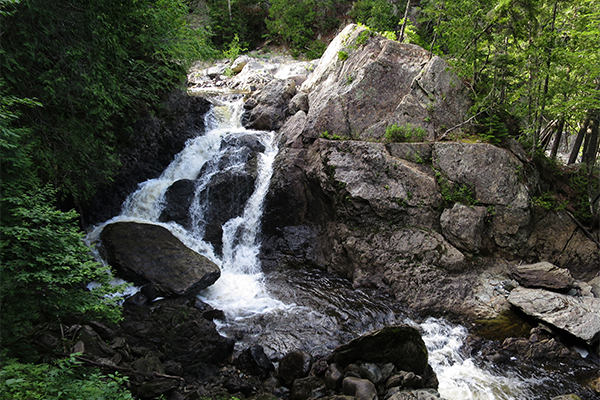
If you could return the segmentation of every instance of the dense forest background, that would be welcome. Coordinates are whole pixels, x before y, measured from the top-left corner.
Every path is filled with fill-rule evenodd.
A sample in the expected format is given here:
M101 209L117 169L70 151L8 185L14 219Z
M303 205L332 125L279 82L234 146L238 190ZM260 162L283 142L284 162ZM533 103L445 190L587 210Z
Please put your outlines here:
M83 244L77 213L64 205L82 206L92 197L99 186L111 180L121 167L120 152L133 140L132 127L141 112L156 112L171 91L184 87L186 71L194 60L211 60L246 50L282 46L297 58L318 58L334 35L349 22L359 22L394 39L414 43L447 60L468 86L475 104L470 115L474 128L461 134L500 145L509 138L521 141L533 162L550 172L548 182L559 182L537 198L546 207L570 207L587 227L597 225L592 207L597 194L600 111L600 0L269 0L69 0L0 0L0 38L1 266L0 299L2 355L1 390L14 398L45 398L54 390L72 391L72 397L130 398L119 376L105 377L81 367L72 358L49 364L28 343L37 326L98 318L119 321L119 308L107 294L119 288L84 289L89 281L107 282L108 273L94 261ZM556 157L566 136L573 138L567 164L577 164L568 173Z

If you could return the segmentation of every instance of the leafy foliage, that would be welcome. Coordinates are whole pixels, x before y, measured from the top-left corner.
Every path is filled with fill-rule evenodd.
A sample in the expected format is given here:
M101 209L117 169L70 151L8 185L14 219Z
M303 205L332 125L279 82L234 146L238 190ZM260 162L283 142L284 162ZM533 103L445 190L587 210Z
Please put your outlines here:
M8 95L38 100L44 107L22 110L21 127L30 127L32 134L27 140L32 149L33 159L44 182L52 183L61 192L82 199L88 198L98 184L110 178L119 166L117 147L128 141L131 127L139 110L158 104L164 94L181 84L189 61L207 56L211 52L204 30L191 31L186 22L187 9L180 0L128 0L117 2L82 0L67 2L56 0L28 0L4 3L0 23L2 37L0 63Z
M452 182L440 172L436 171L435 173L437 182L440 188L440 192L444 201L446 206L450 206L455 203L461 203L467 205L475 205L479 204L473 192L473 189L466 185Z
M84 316L91 318L107 318L117 321L120 317L120 311L115 298L110 297L118 288L108 284L111 277L108 270L93 260L89 249L83 242L83 234L79 231L76 221L77 215L74 211L63 212L52 206L54 190L47 188L23 193L19 196L2 198L3 209L9 212L9 216L4 216L0 227L2 264L1 271L2 276L0 300L2 328L1 337L4 348L18 354L22 345L26 346L26 339L34 323L45 322L58 323L67 316ZM87 290L86 285L94 280L102 285L92 290Z
M336 28L339 22L336 16L336 6L343 1L328 0L324 1L312 0L302 0L291 2L284 0L272 0L267 21L267 26L270 36L281 41L290 47L295 57L303 53L309 58L319 58L326 47L317 37L319 33L327 32Z
M236 34L242 47L249 47L254 48L263 40L263 36L267 33L265 21L268 15L268 5L266 1L262 0L207 0L209 12L211 30L214 34L213 39L214 44L220 49L224 50L233 42Z
M358 0L353 5L350 15L355 21L363 24L377 31L394 31L398 29L398 24L404 11L403 7L400 11L394 3L384 0ZM401 2L404 7L406 2Z
M518 129L526 139L532 155L536 153L535 147L547 145L548 132L543 133L547 126L575 126L582 121L589 109L598 109L600 101L600 54L597 47L600 42L599 0L552 1L540 0L503 0L492 2L469 0L429 0L421 2L421 35L427 38L427 47L448 60L471 89L475 103L473 113L488 116L487 120L477 120L485 127L491 123L497 127L508 118L519 121ZM505 128L515 133L508 123ZM562 119L567 121L563 124L555 124Z
M387 127L385 132L384 137L387 141L394 142L404 142L409 141L418 142L423 141L427 133L423 127L417 126L408 123L408 124L401 126L394 124Z
M47 364L26 364L10 361L4 365L0 371L0 399L21 400L72 399L101 400L122 400L133 399L131 393L121 387L128 379L117 374L105 376L96 371L84 368L72 357L64 360L60 360L53 365Z

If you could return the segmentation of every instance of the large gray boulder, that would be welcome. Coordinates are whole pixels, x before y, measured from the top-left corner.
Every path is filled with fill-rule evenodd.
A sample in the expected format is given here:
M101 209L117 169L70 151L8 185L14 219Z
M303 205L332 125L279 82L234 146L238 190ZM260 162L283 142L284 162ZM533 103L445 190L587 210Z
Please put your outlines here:
M290 101L296 93L296 85L294 79L289 79L283 80L275 79L259 91L253 94L251 98L243 105L246 110L241 121L247 129L266 130L275 130L281 128L288 114L288 108Z
M471 253L478 253L482 247L483 233L487 212L486 208L480 206L470 207L456 202L452 209L446 209L442 214L440 219L443 235L447 240L459 249L467 251Z
M303 134L307 138L317 138L322 132L361 139L381 139L387 126L394 124L403 125L409 123L423 127L431 140L447 129L462 122L470 106L470 101L466 90L460 79L450 71L445 61L418 46L396 42L368 32L365 28L350 24L330 44L315 70L303 84L300 90L309 93L308 123Z
M526 209L529 205L529 196L527 186L518 179L523 166L521 162L509 151L484 143L435 143L434 148L434 164L450 181L469 186L473 188L473 194L476 200L485 205L498 205L521 209Z
M520 284L526 287L539 288L554 290L567 290L572 287L574 280L569 270L561 268L547 262L542 262L534 264L522 265L516 267L513 275Z
M420 333L416 328L406 325L387 327L355 339L350 342L339 347L329 356L330 360L343 367L358 361L378 363L391 363L399 370L409 371L422 376L426 375L428 371L428 352Z
M162 296L193 296L203 289L213 284L220 276L220 269L216 264L187 247L165 228L155 225L130 222L118 222L106 226L101 233L102 246L106 254L108 263L117 270L117 274L137 284L152 283Z
M540 289L531 289L519 287L510 292L508 300L511 304L531 316L567 332L591 345L599 340L600 330L600 299L588 297L577 297L565 295Z

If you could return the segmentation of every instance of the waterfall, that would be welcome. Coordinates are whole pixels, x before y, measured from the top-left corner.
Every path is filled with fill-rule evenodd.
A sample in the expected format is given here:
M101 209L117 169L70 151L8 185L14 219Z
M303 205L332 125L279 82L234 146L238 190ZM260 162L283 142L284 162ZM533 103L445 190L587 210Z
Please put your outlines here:
M235 337L239 347L261 343L269 356L278 357L291 350L302 349L315 354L325 354L341 343L367 332L397 323L408 323L420 329L429 352L429 360L440 381L439 393L447 400L476 400L537 398L530 390L541 381L523 378L517 374L495 372L460 351L467 336L467 329L438 319L430 319L418 324L406 318L401 311L390 308L390 301L375 294L353 289L347 281L325 275L318 271L298 271L272 272L267 280L261 270L259 258L259 237L262 208L272 174L277 148L274 142L274 133L247 130L241 126L242 100L216 102L204 119L208 130L205 135L189 140L185 148L159 177L142 183L125 201L120 215L101 225L88 235L88 242L95 242L105 224L120 221L133 221L158 224L167 228L187 246L215 262L221 269L221 278L199 295L202 300L225 313L226 321L215 321L221 334ZM221 224L222 238L212 243L204 240L210 221L206 198L214 178L225 172L248 174L246 163L252 156L243 147L227 146L245 141L256 148L256 171L253 190L239 213ZM191 221L188 227L173 221L159 222L166 205L165 195L173 183L184 179L194 181L195 189L190 209ZM221 246L215 250L215 243Z

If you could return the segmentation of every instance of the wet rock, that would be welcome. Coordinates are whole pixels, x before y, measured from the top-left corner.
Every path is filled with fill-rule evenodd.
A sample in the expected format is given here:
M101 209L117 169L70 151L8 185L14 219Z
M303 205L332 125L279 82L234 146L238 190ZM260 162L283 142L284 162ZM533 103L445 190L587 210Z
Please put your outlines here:
M594 341L598 341L598 336L600 332L600 299L585 297L574 297L539 289L528 289L519 287L513 290L507 299L511 304L529 315L553 326L563 330L591 345Z
M258 170L258 158L259 152L264 151L265 147L257 138L250 135L237 135L233 134L225 137L222 141L221 146L223 153L221 157L205 164L200 173L200 179L209 179L205 187L198 196L202 204L206 205L203 221L199 221L204 232L203 239L212 244L217 253L221 253L223 234L223 225L231 219L242 215L248 200L254 191Z
M337 390L341 389L344 376L343 372L340 369L335 363L331 363L325 373L324 377L324 381L327 388L331 390Z
M397 369L413 372L420 375L425 374L427 367L427 350L419 332L415 328L405 325L387 327L355 339L348 343L337 348L332 354L330 359L341 366L345 366L353 362L360 361L379 363L393 363Z
M574 280L569 270L561 268L547 262L541 262L535 264L523 265L517 266L513 274L514 278L523 286L530 288L540 288L554 290L568 290L573 285Z
M311 370L312 364L313 362L312 357L309 353L302 351L294 351L287 354L280 360L277 373L277 377L285 386L289 386L297 379L306 377Z
M376 385L382 381L383 377L381 370L376 364L370 363L362 363L359 368L359 373L362 378L370 381Z
M438 400L441 398L439 393L435 390L431 389L422 389L418 390L402 391L396 393L387 399L389 400Z
M205 364L216 364L224 361L233 353L234 340L220 336L216 330L215 324L203 318L201 312L195 308L193 302L186 299L170 299L153 302L151 308L147 306L143 307L124 305L124 320L121 324L123 331L122 335L131 349L143 357L151 352L163 354L164 363L171 361L178 363L182 366L184 373L192 374Z
M252 96L256 106L246 112L242 118L242 123L247 129L266 130L268 131L280 129L288 115L288 106L291 99L296 93L296 88L295 81L291 79L285 80L274 80Z
M169 98L154 112L148 111L139 116L129 137L124 139L127 145L119 146L121 167L118 173L111 182L99 187L97 193L84 211L83 216L86 220L86 224L93 225L106 221L120 213L122 205L128 195L136 190L138 184L149 179L157 178L172 161L175 155L184 148L187 140L202 135L205 130L204 117L210 108L211 103L203 97L189 96L184 90L177 90L170 94Z
M358 378L348 377L343 380L342 386L344 395L354 396L358 400L377 400L377 391L374 384L368 380Z
M573 363L581 358L579 355L569 349L563 344L552 338L548 338L538 339L531 337L529 339L525 338L508 338L504 340L501 347L506 353L492 355L491 359L494 360L504 361L506 358L506 354L517 354L525 361L534 363L547 362L562 362Z
M322 380L315 377L307 377L300 379L296 379L293 384L290 397L291 400L304 400L310 398L319 398L325 396L326 388Z
M264 152L266 148L264 144L255 135L251 134L243 134L239 135L228 135L223 138L221 144L221 150L228 148L241 148L246 147L253 152ZM246 161L248 157L246 157Z
M138 284L145 284L151 281L160 293L165 296L195 295L201 290L213 284L220 277L220 270L216 264L188 248L167 230L161 226L129 222L119 222L106 226L101 234L102 245L106 253L108 263L117 269L118 274Z
M262 346L258 345L254 345L242 352L238 358L236 363L241 370L251 375L257 376L261 379L266 379L269 375L269 374L275 370L273 363L267 357Z
M237 375L234 375L227 378L223 384L223 387L231 394L241 393L245 396L249 396L255 391L251 383L244 379L243 379Z
M455 203L453 208L444 210L440 218L442 233L449 242L459 249L467 251L471 253L478 253L482 246L483 233L485 220L487 213L486 207L475 206L471 207L459 203Z
M175 182L167 189L164 200L165 202L165 207L162 212L159 219L162 222L168 222L173 221L187 228L190 226L190 218L189 211L195 192L196 183L192 180L187 179L183 179Z

